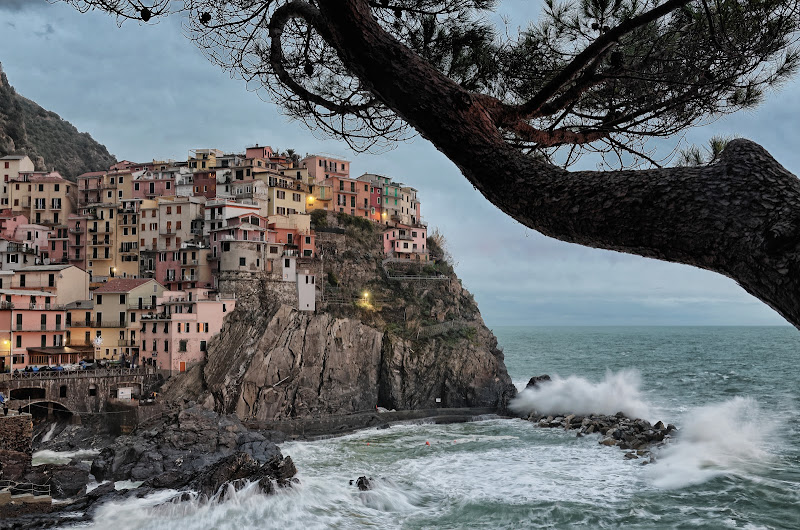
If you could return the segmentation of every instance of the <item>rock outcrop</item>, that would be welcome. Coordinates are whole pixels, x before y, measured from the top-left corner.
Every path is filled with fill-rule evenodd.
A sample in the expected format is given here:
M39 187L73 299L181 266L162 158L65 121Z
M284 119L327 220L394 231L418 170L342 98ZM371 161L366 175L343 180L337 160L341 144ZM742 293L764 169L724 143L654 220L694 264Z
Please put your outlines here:
M268 469L294 469L291 459L283 457L275 444L265 439L262 434L247 430L235 416L222 416L197 406L192 406L177 412L170 413L156 426L137 430L135 435L119 436L112 445L102 450L92 463L91 471L97 480L146 480L156 477L161 482L150 485L154 487L178 487L188 484L199 474L208 472L209 468L221 460L237 453L246 454L260 465L268 464ZM282 473L282 478L290 478L292 474Z
M237 308L227 319L220 334L209 345L206 363L173 382L165 395L173 400L188 396L221 413L235 413L241 420L275 420L347 414L375 410L376 406L400 410L451 407L491 407L502 411L515 393L495 337L484 325L476 304L447 265L421 264L405 275L418 274L419 280L393 281L385 269L375 229L365 226L349 228L346 235L327 238L317 235L326 254L323 288L335 291L337 304L320 301L316 313L299 311L277 300L271 280L249 281L238 289ZM371 296L367 302L360 300L365 289Z

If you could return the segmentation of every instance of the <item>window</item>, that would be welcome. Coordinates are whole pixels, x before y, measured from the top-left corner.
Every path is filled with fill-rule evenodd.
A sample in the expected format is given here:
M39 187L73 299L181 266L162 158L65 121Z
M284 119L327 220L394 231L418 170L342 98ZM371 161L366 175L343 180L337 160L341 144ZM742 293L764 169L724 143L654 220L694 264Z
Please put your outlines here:
M179 343L179 351L182 352L186 352L187 350L187 340L180 340Z
M240 257L239 260L239 266L246 266L246 259L244 257Z
M96 295L96 303L99 305L103 304L102 303L102 296L103 295L100 294Z
M24 274L20 274L20 287L25 287L26 285L26 275Z
M140 189L140 183L136 182L134 184L134 189L135 191L139 191Z
M204 352L207 351L207 344L205 340L201 340L200 343L200 351Z
M164 351L169 351L169 342L168 340L164 340Z
M119 303L121 304L125 304L126 302L126 297L124 294L120 294L122 295L119 295Z
M48 277L48 286L50 287L54 287L55 282L54 279L54 274L49 274Z

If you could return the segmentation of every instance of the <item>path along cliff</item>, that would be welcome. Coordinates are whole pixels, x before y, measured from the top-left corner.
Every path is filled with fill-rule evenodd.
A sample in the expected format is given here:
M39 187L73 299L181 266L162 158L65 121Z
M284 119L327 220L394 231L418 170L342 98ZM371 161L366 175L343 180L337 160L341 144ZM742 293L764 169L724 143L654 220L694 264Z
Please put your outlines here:
M317 272L319 294L316 312L300 311L281 301L275 282L265 277L237 283L238 302L235 311L227 317L222 331L209 344L206 361L172 381L165 394L168 399L192 399L221 414L234 413L243 421L270 421L351 414L383 408L401 410L470 407L503 410L515 393L495 337L483 322L474 298L461 284L434 241L428 240L433 261L402 264L384 262L380 241L380 227L368 221L329 213L326 218L316 217L318 231L318 256L310 266Z

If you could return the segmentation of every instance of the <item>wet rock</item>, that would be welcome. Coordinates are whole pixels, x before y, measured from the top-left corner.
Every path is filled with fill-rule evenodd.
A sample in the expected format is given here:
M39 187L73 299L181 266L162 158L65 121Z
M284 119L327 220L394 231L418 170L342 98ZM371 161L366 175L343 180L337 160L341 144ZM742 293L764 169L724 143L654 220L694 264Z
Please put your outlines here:
M88 467L82 466L47 464L33 467L25 476L23 481L38 484L46 484L50 486L51 496L61 499L74 497L85 492L85 489L89 479L89 472Z
M361 476L356 480L356 484L357 488L361 491L366 491L372 489L372 480L365 476Z
M265 439L261 433L249 431L234 415L222 416L198 406L171 413L161 424L139 434L118 437L113 444L102 450L92 463L91 472L99 480L154 480L153 487L176 487L167 485L171 481L178 484L180 475L200 473L220 460L236 453L245 453L261 464L282 456L274 443Z
M627 459L638 459L638 457L635 453L631 452L627 452L629 453L625 453L624 458Z
M533 388L545 381L551 381L551 377L546 374L543 375L531 377L529 381L526 386L526 388Z

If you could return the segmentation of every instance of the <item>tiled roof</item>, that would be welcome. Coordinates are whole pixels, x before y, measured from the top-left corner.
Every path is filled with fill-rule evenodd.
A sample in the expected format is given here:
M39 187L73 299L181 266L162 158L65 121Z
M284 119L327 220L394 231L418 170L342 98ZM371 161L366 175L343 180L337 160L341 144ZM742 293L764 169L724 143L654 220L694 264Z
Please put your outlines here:
M118 278L110 280L93 291L96 293L123 293L131 291L133 289L152 281L158 283L150 278L133 279L125 278Z

